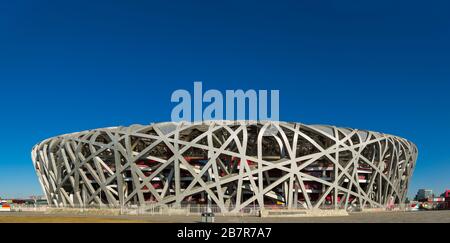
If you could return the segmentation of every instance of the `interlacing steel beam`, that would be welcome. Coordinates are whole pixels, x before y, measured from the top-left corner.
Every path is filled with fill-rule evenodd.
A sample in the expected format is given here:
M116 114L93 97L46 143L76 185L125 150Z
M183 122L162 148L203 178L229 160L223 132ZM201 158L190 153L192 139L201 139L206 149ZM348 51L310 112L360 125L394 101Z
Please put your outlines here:
M417 146L403 138L375 132L330 126L266 121L253 122L245 121L207 121L196 123L161 123L144 126L140 125L99 129L64 135L48 139L35 146L32 151L32 160L43 190L50 204L57 207L101 206L118 207L128 206L205 204L209 201L223 212L238 212L249 206L267 207L278 206L289 208L318 209L323 208L346 209L352 206L384 208L405 202L409 181L413 172L418 154Z

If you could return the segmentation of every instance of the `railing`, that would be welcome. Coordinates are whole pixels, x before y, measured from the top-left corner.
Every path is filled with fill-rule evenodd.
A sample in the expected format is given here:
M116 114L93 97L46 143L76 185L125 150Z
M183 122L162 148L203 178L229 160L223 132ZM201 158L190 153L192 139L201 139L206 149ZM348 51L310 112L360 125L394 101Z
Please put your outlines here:
M77 207L60 207L41 205L13 205L11 211L59 213L94 214L113 215L200 215L205 212L211 212L217 215L253 216L259 216L261 211L261 207L254 205L247 206L238 211L234 211L234 205L231 205L223 210L218 206L214 205L210 206L206 205L156 205L148 204L150 205L138 206L125 206L123 207L105 206ZM368 205L363 208L357 205L349 206L345 209L343 206L335 208L335 205L325 205L317 209L322 210L346 210L350 212L391 211L406 211L410 208L409 204L398 204L387 208L381 207L372 207ZM293 210L304 211L309 210L304 208L289 208L281 205L265 205L262 209L269 210Z
M147 206L135 207L128 207L123 209L123 214L146 215L200 215L205 212L211 212L217 215L226 215L249 216L258 216L260 211L260 207L254 206L248 206L238 211L233 211L233 207L231 206L223 210L218 206L214 205L210 206L204 205L180 205L182 206L168 205L163 206L157 205L145 205Z

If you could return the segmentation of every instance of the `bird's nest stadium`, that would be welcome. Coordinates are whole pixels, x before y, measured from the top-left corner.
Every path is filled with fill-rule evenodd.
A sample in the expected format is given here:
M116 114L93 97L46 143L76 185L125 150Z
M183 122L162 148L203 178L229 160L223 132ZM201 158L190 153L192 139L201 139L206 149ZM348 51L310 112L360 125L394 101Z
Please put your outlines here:
M40 182L50 205L57 207L98 206L118 207L123 206L212 204L224 212L238 212L248 206L255 205L262 208L277 205L288 208L309 209L331 208L344 209L352 206L385 208L392 204L399 204L405 202L409 179L413 172L418 152L414 144L402 138L375 132L330 126L278 122L209 121L196 123L162 123L98 129L64 135L48 139L35 146L32 151L32 160Z

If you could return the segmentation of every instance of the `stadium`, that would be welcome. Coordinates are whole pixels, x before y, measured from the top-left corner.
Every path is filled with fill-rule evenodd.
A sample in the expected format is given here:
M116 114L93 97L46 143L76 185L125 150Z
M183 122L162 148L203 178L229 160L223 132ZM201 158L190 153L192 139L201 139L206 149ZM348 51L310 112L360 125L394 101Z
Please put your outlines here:
M223 212L238 212L250 206L256 206L260 208L279 207L301 209L346 209L350 207L371 208L385 208L405 202L408 184L414 169L418 153L417 147L412 143L400 137L369 131L321 125L307 125L296 123L261 121L257 122L239 121L206 121L197 123L161 123L97 129L59 136L45 140L32 148L32 161L41 185L50 205L57 207L103 206L114 207L157 205L213 205Z

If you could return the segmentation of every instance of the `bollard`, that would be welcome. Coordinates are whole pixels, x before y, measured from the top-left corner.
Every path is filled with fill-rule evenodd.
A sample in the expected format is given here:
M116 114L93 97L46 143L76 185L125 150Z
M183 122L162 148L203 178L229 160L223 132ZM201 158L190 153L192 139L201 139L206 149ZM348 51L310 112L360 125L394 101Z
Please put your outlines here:
M204 223L214 223L215 221L215 215L212 213L202 213L201 216L201 222Z

